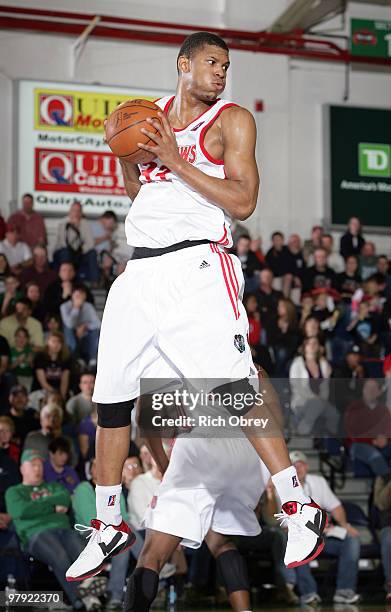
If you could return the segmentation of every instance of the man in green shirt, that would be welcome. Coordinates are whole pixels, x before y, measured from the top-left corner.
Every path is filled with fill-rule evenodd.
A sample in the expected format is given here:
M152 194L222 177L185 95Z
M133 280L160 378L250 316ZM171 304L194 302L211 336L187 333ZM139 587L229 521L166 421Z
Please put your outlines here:
M87 579L77 587L74 583L65 581L65 573L70 564L77 558L83 547L83 543L77 534L72 530L67 513L71 501L69 492L58 482L45 483L43 479L43 460L39 452L33 449L23 451L21 458L21 465L22 483L11 487L6 491L5 498L7 511L12 518L23 549L34 557L52 568L59 582L66 593L73 607L79 609L85 606L87 610L95 609L100 606L100 600L94 595L101 594L97 592L98 585ZM105 587L102 581L101 588Z

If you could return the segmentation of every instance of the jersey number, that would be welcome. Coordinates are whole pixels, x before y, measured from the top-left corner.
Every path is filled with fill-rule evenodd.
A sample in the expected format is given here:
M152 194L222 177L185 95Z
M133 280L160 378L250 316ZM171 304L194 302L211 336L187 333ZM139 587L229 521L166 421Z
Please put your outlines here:
M142 175L147 183L151 182L155 180L159 181L167 181L167 174L170 173L170 169L163 165L159 167L155 162L150 162L142 172ZM157 168L159 170L156 172Z

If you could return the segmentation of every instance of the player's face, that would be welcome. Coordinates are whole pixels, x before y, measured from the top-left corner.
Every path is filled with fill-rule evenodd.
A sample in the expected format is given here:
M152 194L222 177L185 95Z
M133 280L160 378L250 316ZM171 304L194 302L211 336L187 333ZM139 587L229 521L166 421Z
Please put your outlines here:
M225 50L215 46L210 45L206 45L198 50L188 62L188 72L183 72L182 76L187 80L190 92L199 99L206 102L215 100L221 95L225 88L227 72L229 65L229 58L228 54Z

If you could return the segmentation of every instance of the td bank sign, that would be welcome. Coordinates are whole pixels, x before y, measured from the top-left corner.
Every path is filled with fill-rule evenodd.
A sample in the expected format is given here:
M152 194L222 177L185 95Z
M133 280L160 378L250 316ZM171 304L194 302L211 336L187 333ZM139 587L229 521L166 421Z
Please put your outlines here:
M358 151L359 163L359 172L360 176L375 177L391 177L391 145L387 144L359 143Z

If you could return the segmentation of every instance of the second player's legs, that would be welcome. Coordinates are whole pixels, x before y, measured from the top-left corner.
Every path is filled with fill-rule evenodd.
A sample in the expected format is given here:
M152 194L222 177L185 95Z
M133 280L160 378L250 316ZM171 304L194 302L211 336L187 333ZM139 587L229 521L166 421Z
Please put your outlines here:
M179 537L147 529L145 543L137 562L137 566L130 578L128 584L125 599L124 612L149 612L151 605L155 598L157 593L159 581L159 574L164 565L174 552L178 546L181 540Z
M217 564L227 592L232 609L236 612L242 612L250 610L249 584L248 580L246 564L233 542L226 536L210 530L205 539L209 549L216 560Z

